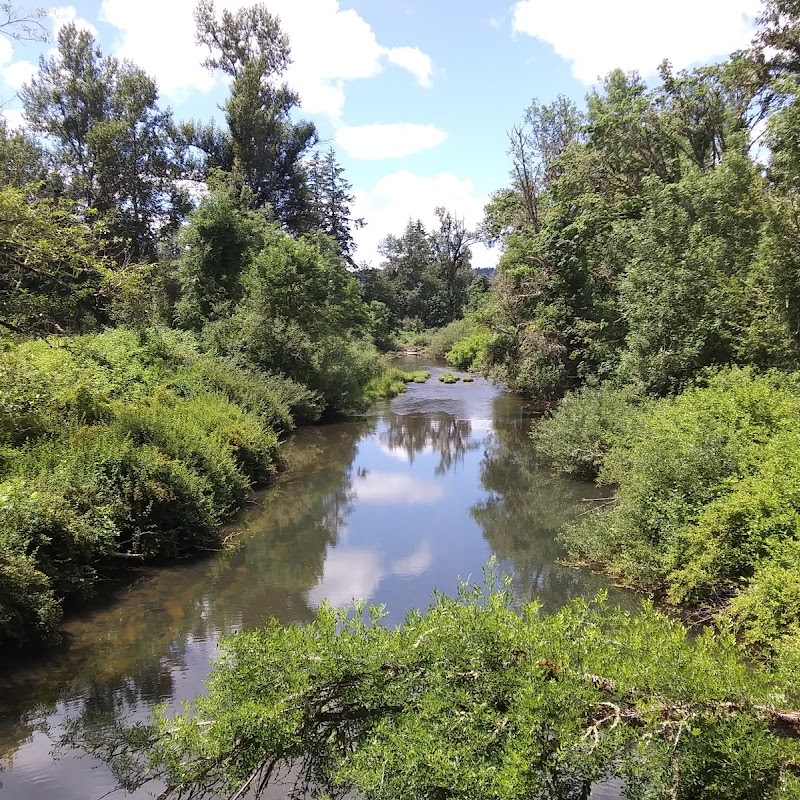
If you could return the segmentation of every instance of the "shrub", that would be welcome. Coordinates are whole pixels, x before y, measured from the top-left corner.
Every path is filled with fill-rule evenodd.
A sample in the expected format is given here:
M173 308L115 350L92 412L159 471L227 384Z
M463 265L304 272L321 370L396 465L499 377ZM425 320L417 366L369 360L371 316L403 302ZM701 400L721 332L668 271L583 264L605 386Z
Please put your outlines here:
M761 641L792 624L791 610L783 619L776 616L777 605L790 597L778 591L780 582L796 574L796 539L800 524L800 399L796 376L758 375L747 369L727 369L710 378L707 387L691 389L675 399L660 401L637 415L635 430L614 445L606 458L600 480L620 484L611 509L588 516L565 532L565 540L574 557L606 566L630 581L661 589L670 602L683 605L722 604L734 597L732 610L743 626L745 640Z
M448 384L452 384L457 383L460 379L459 377L448 372L444 372L439 375L438 380L443 383Z
M6 646L53 640L61 617L61 609L48 577L37 568L34 560L31 556L9 550L3 541L0 545L0 645Z
M131 332L119 330L94 336L75 337L55 346L30 341L0 353L0 468L5 479L0 485L0 594L14 595L14 581L20 597L0 613L0 640L24 642L52 636L62 602L86 598L95 591L100 566L122 555L141 559L172 558L217 544L218 525L240 507L250 485L270 480L282 462L277 437L271 426L287 431L293 426L292 409L301 409L314 419L319 413L318 397L292 380L240 370L201 352L193 335L158 331Z
M608 383L596 388L585 388L564 397L556 410L534 424L531 434L538 451L548 459L555 469L581 479L593 479L599 474L606 454L615 441L634 425L634 416L643 399L630 388L618 388Z
M469 371L478 371L483 368L486 349L491 338L490 332L486 330L481 330L470 334L464 338L456 341L445 357L447 362L458 369Z
M204 693L177 715L159 707L149 721L105 720L100 736L96 714L88 712L70 725L69 743L104 757L129 790L145 788L157 774L164 797L234 795L255 775L262 789L300 795L354 796L382 800L449 797L453 800L528 800L533 797L587 798L598 781L617 780L632 798L796 798L797 745L786 703L796 694L796 675L776 676L740 657L731 638L707 632L691 638L685 628L645 605L637 614L575 600L549 616L534 605L512 609L510 593L467 587L454 599L439 593L426 612L411 612L400 626L381 626L382 608L322 609L308 626L283 626L273 619L266 627L227 638ZM287 769L296 778L290 789L285 784Z
M427 349L430 355L437 358L444 358L448 352L452 349L456 342L469 336L473 331L473 323L467 319L460 319L452 322L442 328L431 331L428 338Z
M741 592L733 598L730 608L730 612L740 631L745 644L763 649L775 647L782 638L800 634L800 538L775 542L757 565L751 578Z

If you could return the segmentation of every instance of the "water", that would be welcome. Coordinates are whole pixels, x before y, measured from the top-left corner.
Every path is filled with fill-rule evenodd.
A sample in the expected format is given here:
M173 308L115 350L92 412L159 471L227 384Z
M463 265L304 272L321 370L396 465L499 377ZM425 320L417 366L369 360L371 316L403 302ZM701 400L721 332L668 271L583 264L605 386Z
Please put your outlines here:
M191 564L150 571L95 610L66 623L66 643L55 651L0 667L0 758L5 763L0 798L18 800L66 800L123 796L102 764L69 752L55 760L51 736L57 736L65 719L81 712L116 710L132 718L145 717L154 703L178 704L202 691L221 636L255 626L272 615L286 623L309 621L323 598L340 605L357 598L387 605L389 624L401 621L407 608L427 606L435 588L452 594L461 578L480 577L482 568L494 554L501 569L513 576L514 598L520 603L536 598L553 610L575 596L592 596L607 584L599 577L556 564L562 553L554 537L564 522L587 509L595 487L556 476L536 461L529 439L530 416L522 402L478 378L471 384L444 385L435 379L442 370L430 367L433 377L426 385L411 385L408 393L374 409L367 419L303 430L285 447L291 468L278 485L262 493L237 526L237 548ZM613 602L627 598L611 589Z

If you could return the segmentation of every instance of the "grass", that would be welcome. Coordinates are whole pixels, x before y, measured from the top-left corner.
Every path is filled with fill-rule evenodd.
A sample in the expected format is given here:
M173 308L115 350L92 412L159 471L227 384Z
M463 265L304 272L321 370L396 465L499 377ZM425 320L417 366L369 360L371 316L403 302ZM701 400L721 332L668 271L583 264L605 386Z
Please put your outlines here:
M412 383L423 384L430 378L430 373L425 371L405 371L395 368L389 368L370 382L365 391L367 399L373 401L392 398L407 391L407 384Z
M446 384L454 384L460 381L459 377L448 372L445 372L439 375L439 381Z

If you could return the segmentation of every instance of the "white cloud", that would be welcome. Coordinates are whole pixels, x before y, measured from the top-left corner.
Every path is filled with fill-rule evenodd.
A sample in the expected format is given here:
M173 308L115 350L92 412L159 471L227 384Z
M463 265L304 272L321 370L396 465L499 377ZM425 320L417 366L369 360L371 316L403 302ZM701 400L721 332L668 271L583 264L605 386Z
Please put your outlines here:
M535 37L552 45L558 55L571 63L575 77L590 84L616 67L639 70L643 75L653 74L663 59L669 59L677 69L727 54L748 44L753 35L752 19L761 9L761 0L676 0L669 2L643 2L639 0L575 0L571 2L553 3L542 0L519 0L513 8L513 26L515 31Z
M406 474L379 472L369 472L363 477L359 477L354 481L353 488L359 501L363 503L377 503L413 505L434 503L443 497L444 491L442 486L410 476Z
M16 109L3 108L0 112L0 116L4 118L9 128L13 130L21 129L25 127L25 121L22 110Z
M215 85L215 77L201 65L207 53L194 42L194 25L192 13L195 4L194 0L139 0L135 3L125 0L101 0L100 19L119 29L120 37L114 46L115 56L131 60L155 78L161 92L172 97L179 97L193 90L207 92Z
M93 36L98 37L98 30L89 21L82 17L78 16L76 8L73 6L49 7L47 14L53 22L53 35L55 39L63 27L70 23L74 23L78 29L89 31Z
M386 50L386 57L390 62L407 70L416 77L419 84L427 89L432 86L432 79L433 65L429 56L416 47L397 47Z
M421 176L408 171L400 171L384 176L370 189L355 189L354 217L366 219L367 226L353 234L358 248L355 260L377 266L382 262L378 250L379 243L389 234L401 235L409 219L420 219L429 229L435 225L435 208L441 205L465 220L467 227L474 228L483 220L483 208L489 198L477 192L472 181L467 178L463 179L451 173L443 173L433 176ZM473 249L473 267L494 267L499 257L497 250L490 250L482 245L475 245Z
M404 123L370 124L354 126L340 126L336 132L336 142L350 158L361 160L375 160L404 157L435 147L444 142L447 137L445 132L433 125Z
M6 64L12 61L13 55L13 47L6 37L0 35L0 64Z
M10 64L2 69L2 73L5 83L12 88L16 90L21 89L23 85L29 81L37 71L37 66L30 62L22 60Z
M385 61L389 60L408 70L421 82L430 81L430 59L416 48L410 47L388 49L380 45L371 26L353 10L341 10L337 0L269 0L269 11L280 17L282 27L290 38L293 61L285 77L289 84L300 93L303 110L312 113L326 114L337 120L342 115L345 99L345 82L374 77L382 71ZM137 0L102 0L100 17L121 31L116 54L131 59L155 77L164 94L174 97L196 90L206 92L215 84L215 78L200 65L206 54L194 41L194 25L192 13L196 0ZM259 0L228 1L222 0L217 7L232 9L256 4Z

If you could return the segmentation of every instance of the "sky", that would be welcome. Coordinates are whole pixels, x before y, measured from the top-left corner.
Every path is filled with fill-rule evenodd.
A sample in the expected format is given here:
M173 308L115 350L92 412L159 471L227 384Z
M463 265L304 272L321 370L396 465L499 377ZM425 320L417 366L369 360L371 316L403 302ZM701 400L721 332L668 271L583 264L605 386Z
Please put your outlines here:
M545 103L562 93L579 102L602 75L619 66L651 78L665 57L678 69L718 61L750 41L761 0L433 0L265 0L291 39L293 62L285 78L301 96L300 116L315 121L324 147L333 146L355 193L354 216L363 217L368 225L356 234L356 261L379 265L378 243L388 234L401 234L409 218L433 225L435 206L446 206L473 227L479 223L490 193L508 184L507 133L534 98ZM219 117L226 90L221 78L200 66L205 54L194 42L192 11L196 0L78 0L73 4L49 8L46 24L53 33L68 20L92 30L103 53L134 61L158 81L162 105L171 105L177 119ZM4 114L12 125L23 124L16 92L34 74L39 58L53 46L11 42L0 36L0 93ZM473 266L493 266L499 254L477 245L473 257ZM254 0L217 0L217 8L256 4Z

